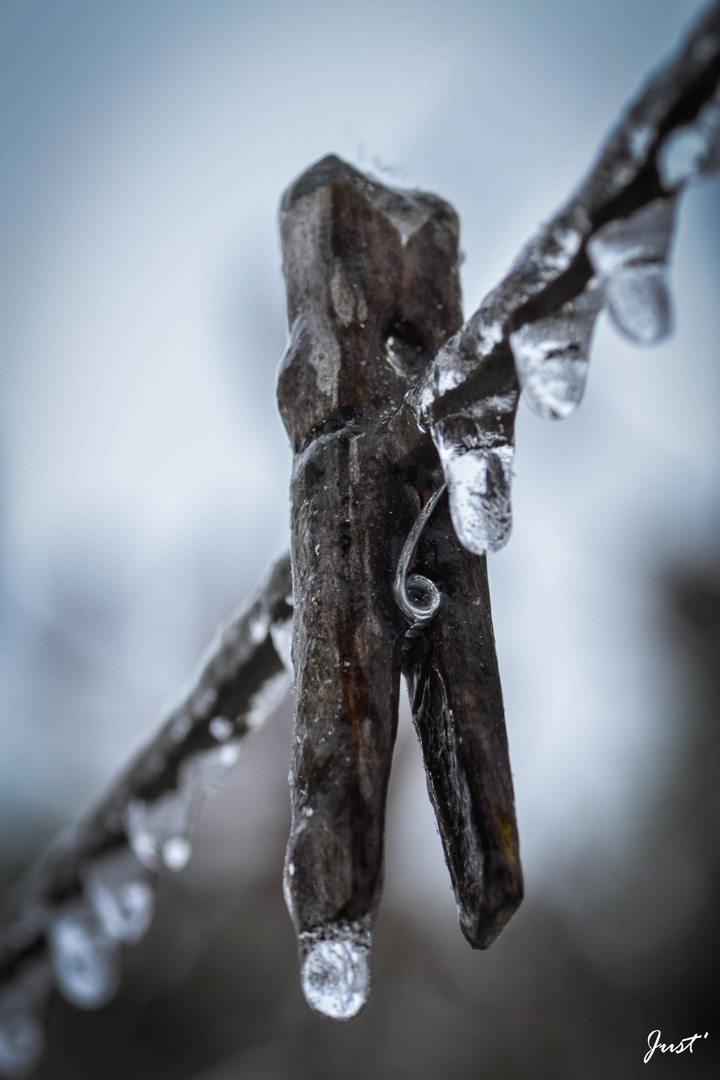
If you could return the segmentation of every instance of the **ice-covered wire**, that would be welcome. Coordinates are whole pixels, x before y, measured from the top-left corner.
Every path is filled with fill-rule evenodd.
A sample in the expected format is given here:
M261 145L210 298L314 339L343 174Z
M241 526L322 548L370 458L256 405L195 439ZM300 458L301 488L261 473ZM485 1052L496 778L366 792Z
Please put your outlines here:
M475 553L501 548L508 539L511 522L510 492L514 449L514 421L521 389L531 407L543 418L558 419L567 416L581 400L585 384L591 339L597 315L605 304L618 329L639 344L654 344L670 332L671 314L666 272L678 194L689 180L720 168L720 2L711 3L678 50L656 71L607 140L594 167L575 194L523 249L508 274L440 351L409 400L417 422L430 433L438 451L447 484L453 525L462 544Z
M273 711L291 684L292 581L288 555L275 562L261 588L219 632L202 661L197 674L154 735L93 808L53 844L11 896L0 919L0 1076L22 1077L32 1069L43 1047L43 1009L53 985L70 1001L83 1008L95 1008L110 1000L120 979L120 944L138 942L151 922L157 871L181 869L190 857L190 836L202 799L222 782L237 760L241 740Z

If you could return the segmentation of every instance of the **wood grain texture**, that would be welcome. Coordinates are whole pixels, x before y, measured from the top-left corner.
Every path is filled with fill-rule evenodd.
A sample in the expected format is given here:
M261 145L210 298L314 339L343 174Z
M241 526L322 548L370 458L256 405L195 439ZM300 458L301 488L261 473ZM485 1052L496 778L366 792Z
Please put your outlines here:
M387 189L332 156L316 164L287 191L281 206L281 224L291 340L279 377L278 403L295 451L292 487L292 553L294 592L295 725L291 775L292 819L285 869L286 898L299 936L347 924L371 928L380 898L386 794L397 721L399 678L404 665L411 686L430 787L461 912L462 928L473 944L487 944L519 902L521 888L510 774L484 560L461 551L444 510L428 532L421 551L430 575L445 595L435 624L405 640L409 628L393 597L392 584L403 543L440 473L436 452L403 402L441 346L462 323L458 269L458 222L451 208L435 196Z

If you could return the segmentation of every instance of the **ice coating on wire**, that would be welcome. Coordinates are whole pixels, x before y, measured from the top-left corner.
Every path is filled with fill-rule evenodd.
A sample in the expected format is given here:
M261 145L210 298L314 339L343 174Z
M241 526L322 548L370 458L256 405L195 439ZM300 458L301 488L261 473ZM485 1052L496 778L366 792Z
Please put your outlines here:
M556 419L569 415L583 397L593 325L604 301L615 324L631 341L652 345L668 335L672 321L666 269L674 222L674 196L687 181L720 168L720 5L714 3L703 14L681 47L652 77L607 140L596 163L575 195L521 252L510 271L458 333L442 348L409 400L418 423L430 433L441 458L448 488L453 523L461 543L473 552L498 549L510 534L510 490L516 399L494 430L484 422L498 396L510 400L513 370L531 408L543 418Z
M120 981L120 944L135 944L145 935L154 914L155 870L181 868L190 856L190 833L200 801L221 784L237 761L240 739L272 712L290 681L286 652L275 646L287 641L292 620L292 583L288 558L278 561L258 592L218 635L204 658L198 675L148 745L114 783L105 797L69 833L61 835L18 889L15 905L10 905L0 935L0 1073L12 1080L29 1074L42 1053L44 1002L54 983L67 999L85 1010L100 1007L112 998Z

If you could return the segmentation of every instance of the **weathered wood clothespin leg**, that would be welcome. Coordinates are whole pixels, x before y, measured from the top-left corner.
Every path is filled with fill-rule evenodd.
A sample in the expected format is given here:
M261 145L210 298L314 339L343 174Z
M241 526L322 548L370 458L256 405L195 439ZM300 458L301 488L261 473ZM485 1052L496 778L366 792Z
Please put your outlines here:
M438 458L428 438L423 440L403 400L449 335L461 325L457 216L436 196L390 190L330 156L303 174L286 192L280 209L291 341L280 372L277 398L295 453L292 486L292 550L294 593L295 726L291 772L292 820L285 870L286 899L298 933L303 988L310 1005L328 1016L348 1020L363 1007L369 991L370 940L381 889L386 792L396 731L399 682L408 623L394 597L393 582L403 546L423 503L439 480ZM460 905L466 904L464 878L473 877L475 890L468 902L479 905L477 877L495 868L495 848L478 862L478 849L490 837L517 853L510 778L483 560L461 553L444 512L422 545L422 556L436 572L440 590L446 574L454 602L430 637L423 631L405 654L435 804ZM502 812L484 802L486 765L505 778L490 791L490 801L499 792ZM475 944L489 944L489 928L474 913L481 932L467 930L474 919L461 916L467 934ZM435 778L435 756L450 769L446 780ZM452 728L456 703L468 730ZM499 829L478 824L486 810ZM491 910L508 910L495 895ZM455 641L444 641L466 620ZM469 828L473 841L458 839ZM470 715L487 707L490 715Z

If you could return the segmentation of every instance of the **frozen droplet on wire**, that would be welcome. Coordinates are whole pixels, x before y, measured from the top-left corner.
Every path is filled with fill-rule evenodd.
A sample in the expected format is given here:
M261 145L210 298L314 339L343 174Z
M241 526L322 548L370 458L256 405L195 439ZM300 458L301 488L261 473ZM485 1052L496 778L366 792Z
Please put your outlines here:
M324 930L301 934L299 939L301 960L301 985L306 999L312 1008L330 1019L349 1020L356 1016L366 1004L370 991L370 934L363 924L345 924L329 927Z
M291 654L292 638L292 619L274 623L271 627L271 636L276 653L283 663L287 671L291 673L293 671Z
M65 998L73 1004L86 1009L98 1008L110 1001L118 988L120 980L120 959L118 942L107 933L94 910L86 903L78 902L61 909L50 924L49 937L51 959L58 987Z
M441 443L439 449L444 476L447 484L452 523L458 538L465 548L475 554L498 550L508 541L511 527L511 491L512 467L514 450L511 445L469 448L455 444L446 445Z
M104 929L111 937L128 944L134 944L140 941L150 926L154 911L154 890L147 873L130 850L124 847L92 861L85 870L83 877L85 895L94 909Z
M610 221L596 232L588 242L588 254L594 270L607 281L607 300L609 311L618 328L636 343L653 344L662 340L670 331L672 319L666 267L673 232L675 203L674 197L655 200L627 218Z
M607 294L609 311L616 325L635 342L653 344L663 340L670 332L672 319L670 298L665 267L657 264L649 264L635 267L628 267L616 273L609 283Z
M712 99L704 105L693 123L676 129L669 134L660 148L657 157L658 171L665 190L674 190L696 177L720 169L720 87Z
M142 864L154 870L164 867L173 870L180 870L188 863L191 853L189 835L196 813L195 800L190 792L173 790L153 800L132 799L127 808L125 822L128 839L135 854Z
M181 794L191 802L194 797L215 792L227 778L239 759L241 746L240 739L229 739L218 745L192 754L182 763L179 774L179 786Z
M36 1015L26 1012L10 1012L6 1014L0 1013L0 1074L10 1080L22 1080L31 1073L42 1055L44 1044L44 1032L42 1023Z
M587 377L591 339L596 319L603 302L605 285L598 279L593 277L581 295L561 306L558 311L546 317L524 325L510 335L510 342L519 379L529 406L543 419L561 419L567 417L582 400Z
M25 960L9 979L5 980L0 990L0 1074L10 1080L22 1080L31 1073L41 1056L44 1046L44 1027L42 1019L46 1000L53 986L52 970L46 957Z

